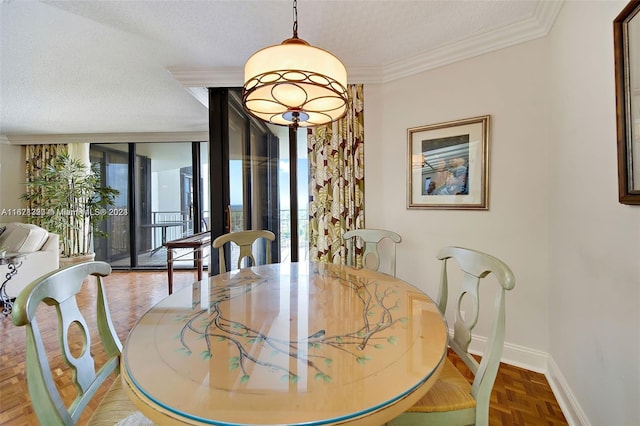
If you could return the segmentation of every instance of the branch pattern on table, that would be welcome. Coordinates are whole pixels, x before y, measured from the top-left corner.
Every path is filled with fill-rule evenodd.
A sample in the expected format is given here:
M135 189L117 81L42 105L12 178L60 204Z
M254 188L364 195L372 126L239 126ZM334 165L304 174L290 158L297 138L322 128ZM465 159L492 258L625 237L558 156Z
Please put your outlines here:
M368 348L383 350L387 344L393 345L398 341L395 335L381 336L382 332L392 328L395 324L408 322L406 317L394 319L392 313L398 309L398 297L392 300L397 293L394 289L381 286L376 280L368 280L352 274L325 271L321 275L338 281L340 285L355 294L362 306L361 323L357 328L346 333L334 333L329 330L318 330L309 336L296 340L289 340L270 336L241 322L228 319L223 313L222 305L267 285L269 281L255 277L233 280L225 287L213 287L210 295L212 299L208 309L202 309L189 315L177 315L175 320L184 324L176 338L181 343L176 350L187 356L193 355L192 345L188 341L191 333L195 333L197 341L203 339L206 346L198 355L206 361L214 357L214 343L225 343L235 348L237 355L229 358L229 370L240 370L240 383L246 383L250 378L248 369L249 363L281 373L281 379L295 383L300 379L289 367L289 361L280 363L275 360L280 356L287 360L292 358L304 363L315 372L314 379L331 383L331 377L328 373L333 360L327 353L329 348L339 351L345 355L353 357L355 363L363 365L373 359L372 351L364 351ZM274 361L266 361L253 355L256 351L256 345L262 345L262 350L269 347ZM193 308L197 307L200 302L195 302Z

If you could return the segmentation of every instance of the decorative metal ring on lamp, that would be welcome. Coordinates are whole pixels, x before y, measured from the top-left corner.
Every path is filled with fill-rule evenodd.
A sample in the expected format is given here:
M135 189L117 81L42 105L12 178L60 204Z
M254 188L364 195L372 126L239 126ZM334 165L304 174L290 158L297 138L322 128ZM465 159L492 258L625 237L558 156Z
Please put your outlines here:
M271 46L258 51L249 58L245 66L243 94L243 104L246 111L254 117L274 124L298 127L310 127L325 124L336 120L346 115L347 103L347 76L346 69L340 60L328 51L312 46L307 42L297 37L297 6L294 0L294 18L293 37L283 41L280 45Z

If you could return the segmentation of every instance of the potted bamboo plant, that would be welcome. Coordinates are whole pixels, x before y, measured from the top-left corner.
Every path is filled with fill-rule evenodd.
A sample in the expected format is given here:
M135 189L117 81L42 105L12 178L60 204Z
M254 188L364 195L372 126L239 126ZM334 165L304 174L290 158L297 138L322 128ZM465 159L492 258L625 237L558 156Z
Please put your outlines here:
M89 166L65 153L57 156L50 164L42 170L40 176L26 183L27 192L21 197L30 202L33 211L43 213L32 217L30 221L60 235L60 257L61 265L93 260L94 256L92 240L95 237L105 237L106 233L102 232L98 226L108 215L108 209L114 202L119 191L107 186L102 185L98 170Z

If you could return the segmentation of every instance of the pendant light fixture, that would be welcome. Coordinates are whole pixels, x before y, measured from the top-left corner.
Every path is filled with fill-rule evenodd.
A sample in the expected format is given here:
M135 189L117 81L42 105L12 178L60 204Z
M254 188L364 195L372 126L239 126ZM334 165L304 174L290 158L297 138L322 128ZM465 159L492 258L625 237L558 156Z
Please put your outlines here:
M274 124L298 127L310 127L325 124L336 120L345 115L347 103L347 77L346 68L339 59L327 51L313 46L298 37L297 30L297 0L293 0L293 37L285 40L281 44L268 47L253 54L246 62L244 72L243 104L246 111L257 118Z

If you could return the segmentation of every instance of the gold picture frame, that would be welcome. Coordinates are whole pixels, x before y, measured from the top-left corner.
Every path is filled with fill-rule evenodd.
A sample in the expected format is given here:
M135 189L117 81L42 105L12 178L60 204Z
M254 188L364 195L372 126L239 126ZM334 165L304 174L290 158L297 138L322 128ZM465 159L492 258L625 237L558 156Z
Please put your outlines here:
M489 184L489 135L490 115L411 128L408 129L407 199L407 209L453 209L488 210Z

